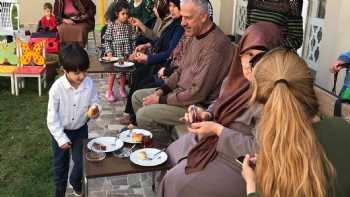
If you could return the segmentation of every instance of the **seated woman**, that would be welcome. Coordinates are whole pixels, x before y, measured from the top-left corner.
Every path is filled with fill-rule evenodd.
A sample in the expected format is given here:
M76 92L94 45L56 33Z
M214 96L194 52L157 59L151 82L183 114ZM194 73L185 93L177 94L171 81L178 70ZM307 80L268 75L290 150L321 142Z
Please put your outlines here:
M168 5L168 0L155 0L153 4L153 8L152 10L155 17L154 21L153 19L152 19L146 23L144 23L140 20L137 18L131 18L130 23L134 26L141 30L141 34L142 34L139 38L137 43L142 44L153 41L156 41L160 36L163 30L169 25L173 22L173 18L171 16L169 12Z
M54 7L54 14L57 19L58 27L57 27L59 34L61 43L73 42L77 42L83 47L86 45L89 32L93 30L95 25L95 21L94 17L96 12L96 7L94 3L90 0L55 0Z
M139 89L143 87L145 79L152 78L153 74L157 73L161 65L165 63L178 43L182 36L184 31L183 27L181 25L181 21L179 8L180 2L179 0L169 0L169 9L173 22L164 29L159 39L154 42L149 43L137 46L134 53L130 56L130 60L137 62L136 65L135 77L133 85L130 90L127 103L125 112L130 114L130 117L135 117L132 106L131 97L134 92ZM123 119L129 119L129 117L126 117L120 120L122 124L128 123L128 120ZM140 51L144 51L147 49L151 50L147 53L143 53Z
M255 192L259 193L261 197L276 196L298 196L319 197L334 196L341 197L350 196L350 181L349 160L350 150L348 146L350 139L350 125L340 118L336 118L320 120L318 116L318 102L313 88L314 80L305 61L292 51L285 49L276 49L265 55L254 68L252 84L253 89L252 102L263 104L260 122L257 128L259 135L257 142L259 146L255 171L249 166L250 157L247 155L243 163L243 176L247 183L247 193L251 196L258 196Z
M169 146L167 150L171 164L174 165L165 175L160 185L157 196L179 196L183 197L192 196L205 196L236 197L245 196L245 188L244 181L241 176L240 168L234 165L234 159L241 155L254 152L254 133L252 129L254 127L255 117L258 112L258 108L248 106L248 102L251 96L248 78L251 72L246 72L246 67L250 67L250 60L261 52L269 50L280 45L282 35L278 27L271 23L256 23L248 28L242 38L235 52L230 70L228 75L223 83L219 98L209 107L211 112L199 112L198 116L202 118L202 122L191 124L190 133L183 136Z

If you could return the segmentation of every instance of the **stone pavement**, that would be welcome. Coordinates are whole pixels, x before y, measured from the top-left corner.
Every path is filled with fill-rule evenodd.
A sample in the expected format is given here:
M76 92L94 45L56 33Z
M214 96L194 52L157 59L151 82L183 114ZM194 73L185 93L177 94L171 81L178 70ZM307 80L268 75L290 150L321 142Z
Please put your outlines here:
M151 173L142 173L140 174L133 174L129 175L89 179L89 197L122 197L126 196L135 197L152 197L156 195L152 190L152 180ZM107 75L95 74L89 76L93 78L96 87L99 93L100 103L103 110L98 119L89 122L89 138L104 136L116 136L116 131L122 129L125 125L120 125L118 120L123 114L125 103L125 99L118 97L118 101L111 103L105 100L105 95L107 87ZM68 185L66 197L72 196L72 188ZM96 59L92 57L91 67L94 63ZM115 87L115 93L118 93L118 87ZM115 86L118 84L116 79Z

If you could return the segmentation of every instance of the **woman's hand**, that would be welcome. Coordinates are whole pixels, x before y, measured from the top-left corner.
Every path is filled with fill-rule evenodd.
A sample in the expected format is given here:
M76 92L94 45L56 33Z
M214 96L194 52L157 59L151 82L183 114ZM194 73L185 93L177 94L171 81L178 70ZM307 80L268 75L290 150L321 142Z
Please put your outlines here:
M139 26L144 24L138 19L133 17L132 17L128 19L128 22L132 25L136 27L141 27Z
M205 111L204 110L203 108L195 106L196 107L195 112L196 110L197 115L201 121L206 121L210 120L211 114L209 112ZM188 112L184 114L183 120L189 123L190 123L194 122L193 118L194 116L192 108L191 110L192 106L189 106L188 108Z
M144 52L146 49L151 47L151 44L149 43L144 44L139 45L135 48L135 52Z
M135 56L134 55L133 60L138 62L141 63L145 63L143 64L147 63L148 57L146 54L139 52L137 52Z
M205 137L213 135L215 135L219 136L221 133L224 127L224 126L218 123L211 121L203 121L205 122L193 123L190 125L192 126L188 128L189 131L198 135L201 137Z
M255 173L253 169L251 168L249 164L250 160L252 160L255 158L252 158L248 155L246 155L243 162L242 169L242 175L244 179L246 182L246 188L247 194L254 193L256 192L256 188Z
M76 24L72 21L74 20L68 19L62 19L62 22L66 24L71 24L69 25L74 24Z
M346 63L343 61L337 60L337 61L333 63L330 67L330 72L335 73L336 73L341 69L340 65Z

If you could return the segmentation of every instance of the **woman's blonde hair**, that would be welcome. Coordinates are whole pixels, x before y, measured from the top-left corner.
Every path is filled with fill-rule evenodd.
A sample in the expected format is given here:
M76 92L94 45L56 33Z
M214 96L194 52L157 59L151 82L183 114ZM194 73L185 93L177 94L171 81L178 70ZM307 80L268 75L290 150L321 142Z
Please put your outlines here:
M263 197L325 197L332 190L333 184L328 184L331 178L335 178L335 170L325 154L317 139L312 124L312 118L315 117L318 111L318 105L313 86L313 78L309 69L305 61L292 51L287 49L275 49L265 55L257 64L253 72L252 87L253 89L252 102L259 102L264 104L262 115L258 127L258 138L259 151L256 171L258 187L259 191Z

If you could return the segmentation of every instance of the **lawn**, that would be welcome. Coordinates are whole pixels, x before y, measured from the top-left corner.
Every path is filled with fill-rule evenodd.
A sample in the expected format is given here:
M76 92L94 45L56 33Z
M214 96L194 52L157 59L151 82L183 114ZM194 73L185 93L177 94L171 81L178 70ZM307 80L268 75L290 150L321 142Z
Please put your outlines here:
M20 96L12 96L10 93L10 82L9 78L0 77L0 197L14 196L23 197L33 196L38 197L43 196L53 196L53 187L51 142L49 132L46 125L47 101L48 100L47 91L43 91L43 96L39 97L37 90L37 81L29 79L26 84L26 88L20 92Z

